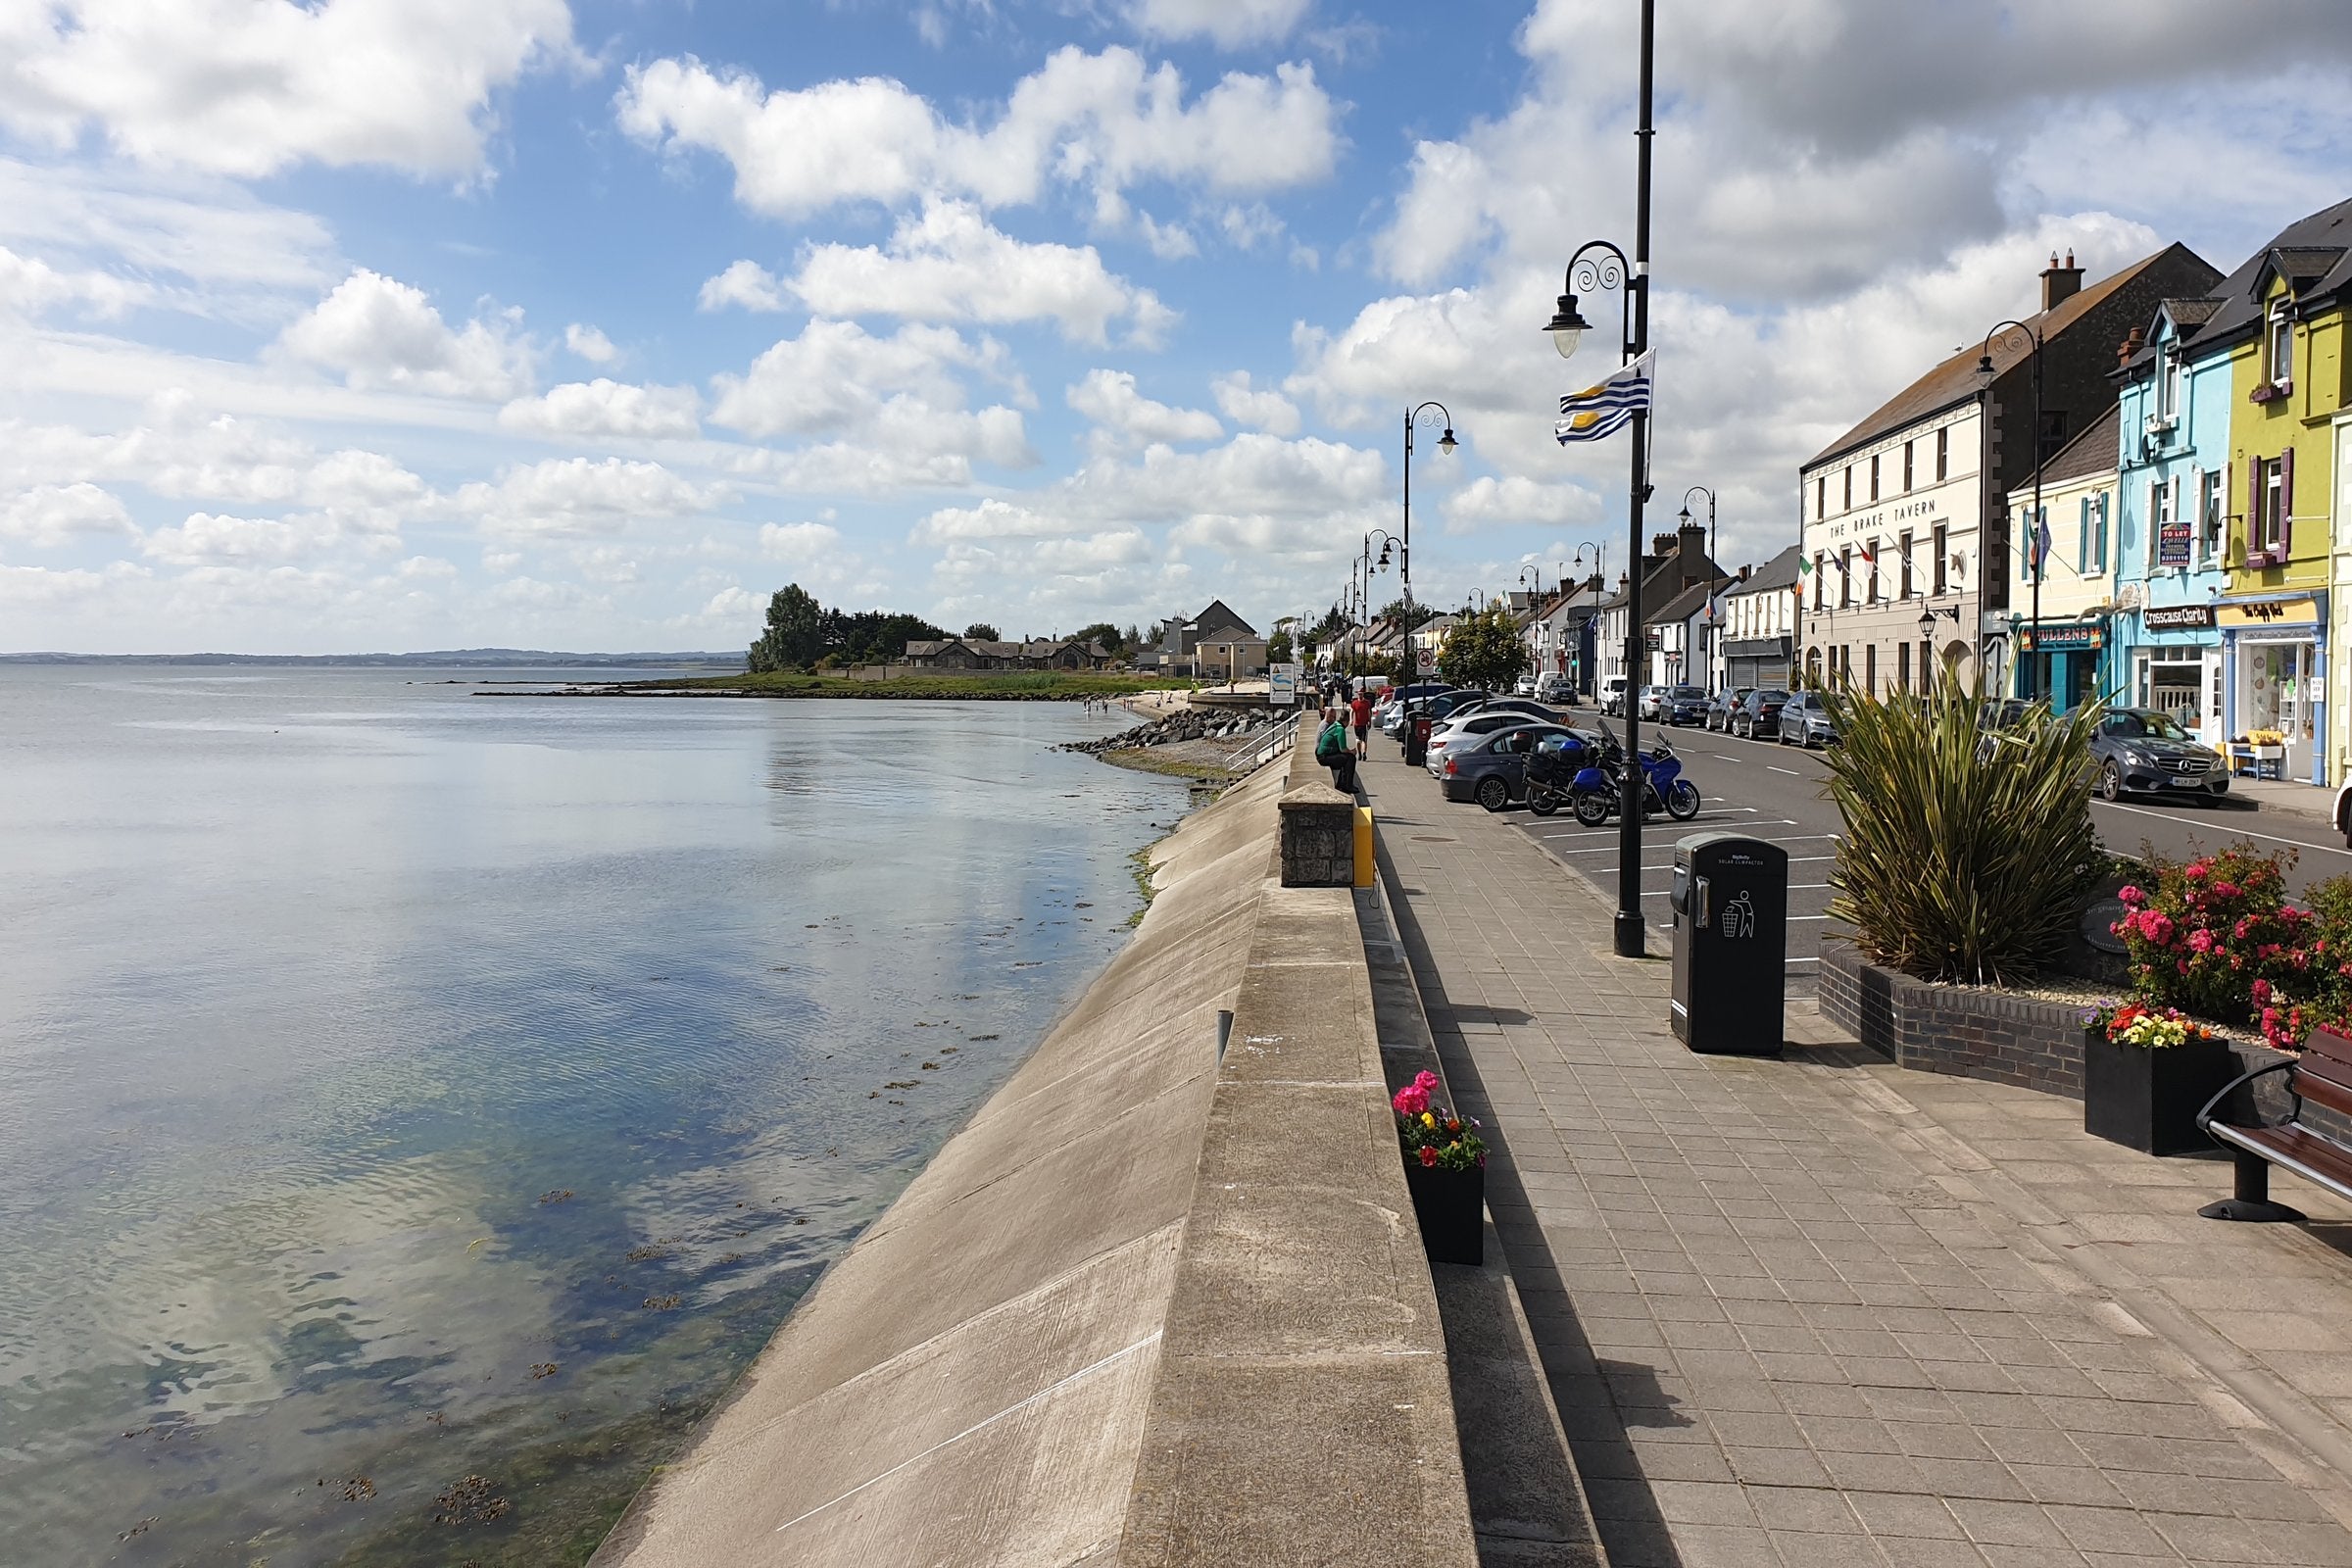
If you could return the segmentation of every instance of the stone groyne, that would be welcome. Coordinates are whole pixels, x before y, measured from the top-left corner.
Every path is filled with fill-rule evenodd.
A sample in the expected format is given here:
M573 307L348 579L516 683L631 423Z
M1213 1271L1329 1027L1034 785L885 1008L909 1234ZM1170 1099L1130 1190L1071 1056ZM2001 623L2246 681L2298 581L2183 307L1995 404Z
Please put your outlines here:
M1155 899L1136 937L1038 1049L801 1304L679 1460L654 1479L593 1560L597 1568L808 1564L1408 1563L1466 1568L1475 1560L1441 1324L1389 1124L1364 950L1348 889L1280 886L1280 799L1324 786L1306 736L1293 759L1261 769L1153 849Z

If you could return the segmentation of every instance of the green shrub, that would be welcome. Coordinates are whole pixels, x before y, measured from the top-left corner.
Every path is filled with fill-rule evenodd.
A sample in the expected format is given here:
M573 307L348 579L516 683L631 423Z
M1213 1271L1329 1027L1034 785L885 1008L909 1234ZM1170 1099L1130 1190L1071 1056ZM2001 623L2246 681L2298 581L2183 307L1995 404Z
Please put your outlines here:
M1826 792L1844 819L1829 914L1850 924L1865 957L1924 979L1974 984L2007 984L2030 979L2063 949L2085 893L2103 864L2088 808L2089 738L2103 708L2094 703L2058 716L2039 704L2014 728L1987 732L1980 724L1987 700L1982 689L1947 678L1932 695L1872 699L1841 679L1826 695L1842 743L1831 748Z

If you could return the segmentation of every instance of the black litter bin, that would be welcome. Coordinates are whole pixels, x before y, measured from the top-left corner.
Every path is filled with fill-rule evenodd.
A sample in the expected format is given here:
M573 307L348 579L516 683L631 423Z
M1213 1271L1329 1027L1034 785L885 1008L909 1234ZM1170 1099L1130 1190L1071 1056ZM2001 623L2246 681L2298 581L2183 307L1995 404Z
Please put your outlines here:
M1404 760L1408 766L1423 766L1426 762L1433 722L1427 711L1412 711L1407 718L1403 745Z
M1711 831L1677 840L1671 899L1674 921L1671 1019L1675 1034L1694 1053L1771 1054L1782 1050L1784 1032L1788 855L1779 845L1732 833Z

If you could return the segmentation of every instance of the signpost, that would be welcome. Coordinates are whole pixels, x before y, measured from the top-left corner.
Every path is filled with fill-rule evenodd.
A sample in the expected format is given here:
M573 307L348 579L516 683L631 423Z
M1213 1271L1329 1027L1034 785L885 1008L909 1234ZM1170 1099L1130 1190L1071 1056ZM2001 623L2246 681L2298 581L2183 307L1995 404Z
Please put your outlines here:
M1269 665L1269 705L1275 707L1292 707L1297 705L1297 694L1301 668L1298 662L1280 662Z

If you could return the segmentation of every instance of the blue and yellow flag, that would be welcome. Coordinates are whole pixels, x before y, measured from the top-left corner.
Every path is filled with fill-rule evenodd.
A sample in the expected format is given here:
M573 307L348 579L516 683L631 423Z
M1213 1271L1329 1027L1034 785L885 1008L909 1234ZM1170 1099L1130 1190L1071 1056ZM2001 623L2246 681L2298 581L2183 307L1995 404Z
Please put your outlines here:
M1604 439L1629 423L1634 414L1650 409L1654 353L1653 348L1592 387L1560 398L1561 418L1555 426L1555 436L1561 444Z

